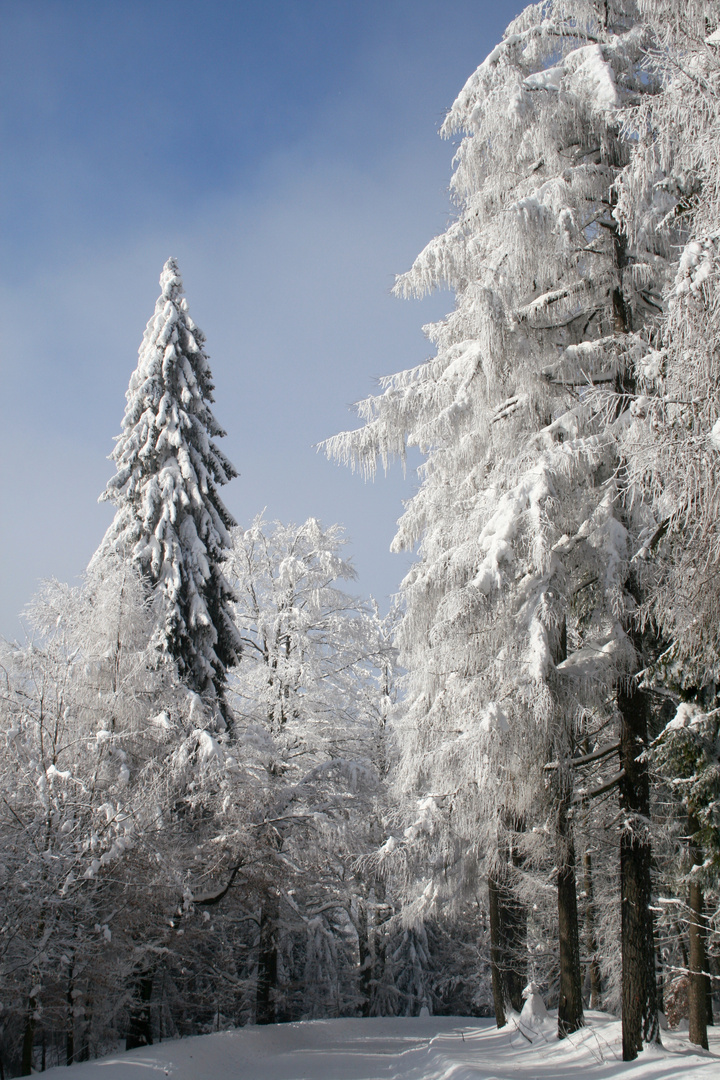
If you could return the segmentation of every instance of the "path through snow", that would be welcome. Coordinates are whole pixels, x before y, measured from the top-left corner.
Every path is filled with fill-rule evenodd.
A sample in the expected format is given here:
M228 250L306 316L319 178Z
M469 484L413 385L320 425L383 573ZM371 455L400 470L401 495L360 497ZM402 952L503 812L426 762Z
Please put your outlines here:
M262 1027L252 1026L212 1035L165 1042L143 1050L114 1054L94 1062L50 1070L45 1075L50 1080L196 1080L607 1080L624 1076L636 1080L718 1080L720 1076L720 1029L711 1033L711 1054L691 1049L685 1036L665 1033L663 1050L646 1049L635 1064L620 1061L620 1024L601 1013L592 1013L589 1026L565 1041L552 1040L531 1045L515 1027L497 1031L492 1020L433 1017L324 1020Z

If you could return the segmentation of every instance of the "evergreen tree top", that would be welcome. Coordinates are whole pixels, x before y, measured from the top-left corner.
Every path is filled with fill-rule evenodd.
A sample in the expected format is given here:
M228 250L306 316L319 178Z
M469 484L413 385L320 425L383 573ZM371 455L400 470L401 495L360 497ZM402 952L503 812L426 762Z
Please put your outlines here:
M118 469L100 499L113 501L119 509L99 551L114 550L130 557L139 567L153 593L160 645L178 661L181 673L198 692L222 691L225 668L235 662L241 649L228 604L234 594L220 571L230 546L229 530L235 523L219 496L218 489L238 473L213 440L225 434L210 409L214 388L208 357L204 349L205 337L190 317L176 258L166 261L160 279L161 292L142 339L138 364L130 380L121 432L112 455Z

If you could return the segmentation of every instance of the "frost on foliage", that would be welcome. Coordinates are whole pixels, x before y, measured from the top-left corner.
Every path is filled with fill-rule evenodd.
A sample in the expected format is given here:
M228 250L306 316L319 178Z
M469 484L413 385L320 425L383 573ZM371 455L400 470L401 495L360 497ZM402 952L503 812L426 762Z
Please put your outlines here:
M354 597L344 587L356 575L344 552L345 539L339 526L324 527L314 517L299 525L268 522L259 515L246 530L235 530L229 570L236 596L235 615L244 646L243 662L230 673L228 689L235 717L235 737L242 769L243 797L252 801L252 815L259 837L272 837L272 847L262 855L281 871L283 881L291 881L299 912L310 881L321 882L328 898L346 904L344 859L364 853L376 813L372 803L387 768L385 723L393 700L392 679L395 656L382 621L373 606ZM280 908L285 912L290 901L285 895ZM335 877L327 876L330 865L338 870Z
M394 659L374 610L342 589L343 581L354 578L354 570L341 551L345 541L338 525L325 529L312 517L301 526L265 522L260 515L245 532L237 531L230 566L237 598L234 614L244 642L244 661L231 675L230 687L238 720L237 732L261 784L270 774L283 784L285 799L299 807L320 789L360 793L376 784L381 762L371 760L377 746L377 725L385 722L379 676L388 678ZM337 797L332 793L328 808Z
M705 717L704 711L695 703L682 702L678 707L672 720L667 723L665 732L678 731L685 729L696 729L700 728Z
M672 662L657 664L652 678L698 687L718 678L720 599L713 570L720 555L718 504L720 477L716 438L720 380L716 352L718 329L718 237L720 233L720 186L717 167L720 112L720 57L715 40L718 15L715 5L696 0L680 8L668 0L639 0L642 11L657 30L662 46L652 54L653 76L662 82L663 93L648 98L634 116L633 130L640 150L623 182L643 213L635 216L642 231L653 225L673 259L666 314L649 360L641 357L635 371L643 400L623 439L628 482L634 501L644 500L654 515L643 550L653 600L647 610L671 646Z
M651 754L654 767L664 776L683 805L686 812L695 818L699 832L697 839L708 854L707 867L720 865L720 726L716 709L707 712L694 702L681 702L675 714L652 745Z
M490 734L497 732L507 732L509 729L509 723L507 715L499 703L495 702L489 702L487 706L480 712L479 725L480 729Z
M220 499L218 489L237 473L213 441L224 434L211 411L213 385L203 335L190 318L176 261L169 259L160 278L161 293L144 335L137 368L130 379L123 428L112 455L118 469L100 498L114 502L118 510L95 559L112 550L128 557L140 568L151 588L158 643L177 661L182 677L200 693L222 696L226 668L236 662L241 646L231 617L232 592L221 570L230 545L229 528L235 523Z
M0 836L7 873L2 911L13 940L5 956L8 994L27 1000L26 970L47 976L44 1005L57 1008L57 986L62 984L63 1016L71 962L82 965L84 986L98 988L125 962L136 932L152 937L153 903L144 903L152 891L166 898L168 884L154 857L165 841L158 838L156 806L178 791L169 772L165 732L151 721L159 715L181 727L188 712L187 689L178 681L175 665L159 655L152 643L153 623L139 575L130 563L108 553L86 573L82 586L71 588L47 581L27 609L33 640L24 647L2 644L4 688L0 718L0 807ZM22 844L12 837L22 821ZM101 950L112 939L113 957ZM97 922L99 941L88 932ZM135 902L125 902L130 888ZM48 937L37 928L48 925Z
M592 101L597 108L605 110L618 109L622 102L617 88L615 75L612 65L605 60L602 47L597 43L572 50L565 58L562 64L549 68L526 77L523 84L526 90L564 90L569 94L578 98Z
M699 295L706 284L716 270L717 258L717 242L715 238L709 238L701 241L694 240L686 244L681 254L676 274L674 293L677 298L685 293Z
M404 612L398 631L401 661L408 670L406 697L395 721L402 750L397 776L406 790L447 792L453 803L452 832L473 848L480 832L502 827L504 806L528 807L545 789L535 766L567 729L566 718L582 715L581 698L592 680L596 702L604 702L638 661L623 632L636 603L626 592L629 534L648 521L622 496L615 481L624 433L632 423L630 387L637 357L651 353L651 329L667 282L669 245L653 226L676 203L658 186L644 227L629 239L621 232L620 198L626 216L651 186L640 180L615 188L638 140L624 137L625 107L656 91L659 82L646 65L652 36L630 0L603 5L559 0L527 8L465 84L446 118L441 134L459 137L451 186L457 214L447 230L430 242L396 283L395 294L410 297L448 286L455 294L454 312L425 330L437 352L425 364L382 380L379 393L357 406L363 426L327 441L327 454L370 475L416 445L424 456L419 489L405 507L392 548L418 553L402 585ZM436 851L446 873L453 862L448 834L439 829ZM590 664L599 649L603 663Z

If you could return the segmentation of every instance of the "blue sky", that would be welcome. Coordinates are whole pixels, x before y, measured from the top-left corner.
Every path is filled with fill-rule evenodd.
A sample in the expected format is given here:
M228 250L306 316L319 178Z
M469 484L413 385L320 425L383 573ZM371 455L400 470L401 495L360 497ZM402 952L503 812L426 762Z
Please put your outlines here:
M388 552L396 520L414 484L398 470L370 485L315 453L314 443L356 423L347 406L374 391L375 377L419 363L431 353L420 327L453 307L448 294L405 303L389 296L394 275L406 269L427 241L447 225L452 148L435 134L456 94L524 4L498 0L363 0L0 0L1 220L0 284L2 392L0 396L0 507L0 634L20 635L19 613L42 577L76 580L103 536L113 509L96 501L113 470L107 456L119 431L126 389L165 258L178 256L192 316L205 333L216 385L216 415L229 433L222 446L242 475L224 490L225 502L242 525L266 506L268 517L300 522L310 515L346 525L362 594L375 593L384 608L409 562Z

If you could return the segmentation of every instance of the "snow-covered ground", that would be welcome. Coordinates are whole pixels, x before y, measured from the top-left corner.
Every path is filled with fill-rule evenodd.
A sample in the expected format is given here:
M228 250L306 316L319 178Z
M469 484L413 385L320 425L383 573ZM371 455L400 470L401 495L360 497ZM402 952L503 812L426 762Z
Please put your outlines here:
M324 1020L262 1027L248 1027L206 1036L167 1042L142 1050L116 1054L85 1064L49 1070L45 1076L66 1080L149 1080L165 1076L178 1080L511 1080L598 1080L626 1076L638 1080L716 1080L720 1075L720 1029L711 1032L709 1055L691 1048L684 1034L663 1033L663 1049L646 1049L635 1063L624 1064L620 1059L620 1024L599 1013L591 1013L586 1029L559 1043L555 1038L530 1044L513 1024L498 1032L492 1020L434 1017Z

